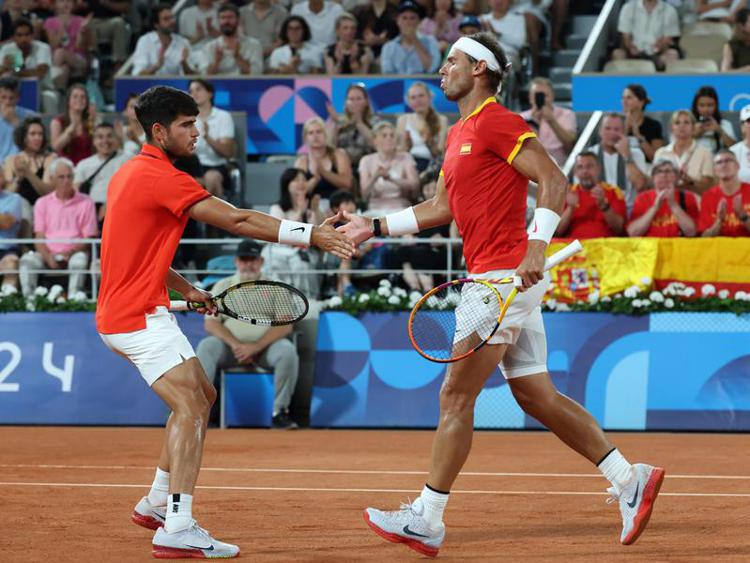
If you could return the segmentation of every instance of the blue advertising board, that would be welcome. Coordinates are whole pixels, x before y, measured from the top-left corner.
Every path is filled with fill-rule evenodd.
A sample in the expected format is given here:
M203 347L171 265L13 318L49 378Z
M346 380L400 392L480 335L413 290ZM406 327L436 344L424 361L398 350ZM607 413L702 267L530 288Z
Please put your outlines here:
M129 362L107 349L96 331L94 315L90 313L5 313L0 318L0 424L41 424L162 425L166 420L168 408L148 387L137 371ZM194 315L178 315L178 322L194 347L204 334L202 316Z
M331 103L338 112L342 112L347 88L353 83L363 84L368 91L373 112L377 114L399 114L410 110L405 104L406 92L413 82L420 81L426 83L433 95L433 103L437 111L444 113L453 113L457 111L455 104L446 100L439 87L440 80L434 77L420 78L386 77L312 77L306 78L212 78L211 82L215 89L214 103L217 107L230 111L247 112L247 154L295 154L302 144L302 128L306 119L317 116L328 120L327 104ZM116 80L115 90L117 111L123 110L128 96L132 93L139 94L154 85L169 85L186 91L190 80L185 78L124 77Z
M626 75L593 73L591 74L577 74L572 76L573 96L573 109L578 112L603 111L622 111L621 99L624 88L630 84L640 84L645 88L651 101L647 109L651 112L665 111L669 112L681 109L690 109L694 95L700 87L710 85L718 91L720 110L737 112L750 103L750 82L746 73L706 74L678 75L668 74Z
M748 346L750 319L729 314L655 314L639 317L594 313L557 313L545 315L548 349L548 369L557 388L585 406L606 430L750 430L750 350ZM319 327L311 424L320 427L435 427L438 419L438 395L446 365L428 362L411 349L407 332L407 313L370 314L354 317L338 311L322 314ZM501 374L496 370L480 395L475 409L475 426L479 428L536 428L540 426L517 406Z
M39 98L38 81L35 79L26 79L20 80L20 88L18 105L25 108L35 111L39 111Z

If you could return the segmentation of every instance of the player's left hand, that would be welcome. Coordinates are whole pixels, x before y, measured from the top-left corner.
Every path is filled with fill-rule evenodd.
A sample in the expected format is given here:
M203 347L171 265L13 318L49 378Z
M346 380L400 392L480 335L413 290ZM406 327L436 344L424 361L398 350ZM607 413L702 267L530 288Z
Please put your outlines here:
M520 278L521 284L516 286L520 293L530 288L544 278L545 254L547 245L544 241L534 240L528 241L528 248L525 256L521 263L516 270L515 277Z
M211 293L194 287L193 287L183 295L188 302L199 302L204 304L204 306L195 310L202 314L206 314L215 315L217 312L217 307L213 300Z
M348 236L356 245L358 245L374 236L372 229L372 220L368 218L364 217L344 211L343 216L348 222L344 225L337 227L337 230Z

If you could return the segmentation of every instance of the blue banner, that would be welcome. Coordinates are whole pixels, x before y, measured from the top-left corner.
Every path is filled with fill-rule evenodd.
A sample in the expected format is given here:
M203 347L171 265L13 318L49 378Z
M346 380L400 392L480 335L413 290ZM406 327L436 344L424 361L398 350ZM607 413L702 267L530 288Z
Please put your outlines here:
M400 114L409 110L405 102L407 89L418 79L398 77L313 77L305 78L212 78L211 82L215 89L214 103L217 107L230 111L247 112L247 154L294 154L302 145L302 126L307 119L317 116L328 120L327 104L331 103L338 112L343 112L346 91L351 83L359 83L364 85L370 97L372 109L375 114ZM116 80L115 90L118 112L123 109L129 94L134 93L139 94L154 85L168 85L187 91L189 78L122 77ZM433 94L433 104L438 112L447 113L458 111L455 104L446 100L440 89L438 77L418 80L427 84Z
M747 345L750 319L729 314L657 314L635 317L597 313L557 313L545 315L548 346L548 369L558 389L586 406L606 430L701 430L750 431L750 351ZM446 365L427 362L411 348L407 332L407 313L365 314L356 318L345 313L329 312L320 317L312 415L312 425L320 427L435 427L438 419L438 395ZM517 406L502 375L496 369L480 395L475 409L475 425L479 428L535 428L540 426Z
M133 365L107 348L96 331L94 315L90 313L7 313L2 315L0 326L0 424L162 425L166 420L168 408L148 387ZM194 347L204 335L202 316L193 315L178 315L178 322Z
M38 83L37 79L24 79L20 81L20 88L18 105L24 108L39 112L39 96Z
M750 82L746 73L730 74L708 74L679 75L665 74L636 75L598 74L573 75L573 107L576 112L601 111L622 111L621 99L624 88L630 84L640 84L645 88L651 101L646 110L651 111L672 111L691 108L694 95L701 86L712 85L717 91L719 96L720 110L737 112L750 103Z

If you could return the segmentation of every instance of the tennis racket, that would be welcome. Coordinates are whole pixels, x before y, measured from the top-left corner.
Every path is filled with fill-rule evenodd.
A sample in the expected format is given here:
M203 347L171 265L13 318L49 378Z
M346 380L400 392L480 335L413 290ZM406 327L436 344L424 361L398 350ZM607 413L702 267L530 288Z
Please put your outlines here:
M433 362L450 363L464 359L484 346L497 331L507 311L517 294L521 281L517 275L501 279L463 278L447 282L429 291L418 301L411 312L408 323L408 332L412 345L420 355ZM548 258L545 263L545 272L582 250L582 244L577 239ZM495 284L513 283L515 286L504 302ZM455 311L460 302L461 308Z
M212 298L220 313L235 319L257 325L276 326L292 324L297 322L305 317L309 309L309 303L304 294L297 289L287 284L281 282L262 280L238 283ZM198 302L172 301L170 307L171 311L189 311L203 308L205 304Z

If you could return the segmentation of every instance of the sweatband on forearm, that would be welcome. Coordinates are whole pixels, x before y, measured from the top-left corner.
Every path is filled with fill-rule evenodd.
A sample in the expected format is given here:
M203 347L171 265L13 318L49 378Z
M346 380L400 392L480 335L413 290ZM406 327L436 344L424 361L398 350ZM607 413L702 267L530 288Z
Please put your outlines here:
M412 207L408 207L408 208L398 212L386 215L385 218L390 236L398 236L408 234L414 234L419 232L419 228L416 216Z
M307 223L286 220L282 220L279 228L278 237L278 242L284 244L299 246L310 246L312 230L314 225Z
M534 218L527 231L529 240L542 240L548 243L554 235L557 227L560 221L560 216L553 211L547 208L538 208L535 209Z

